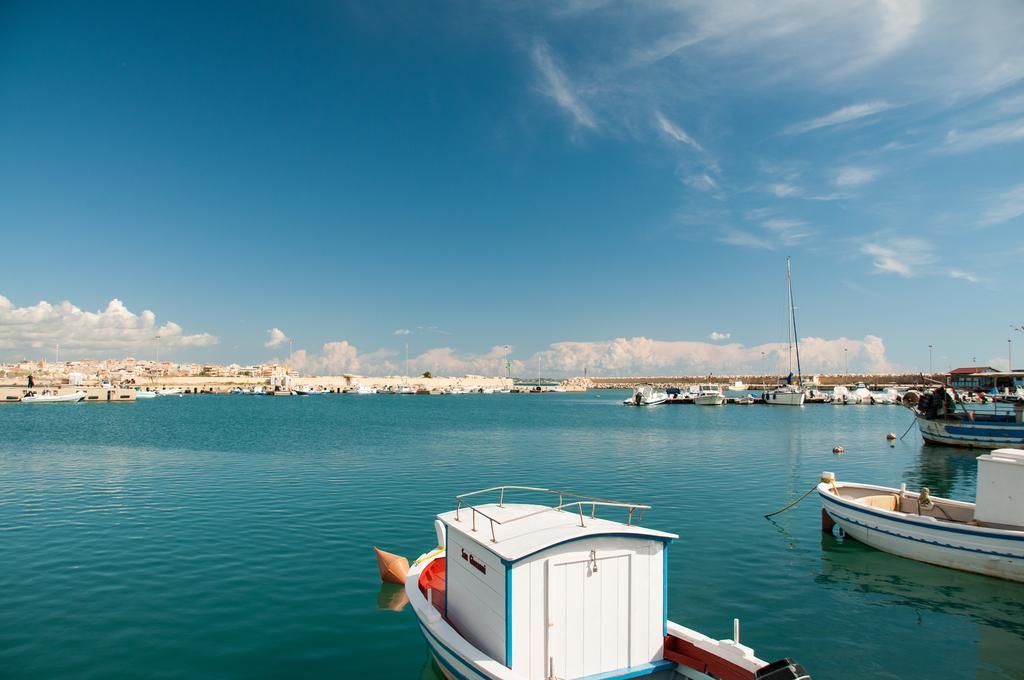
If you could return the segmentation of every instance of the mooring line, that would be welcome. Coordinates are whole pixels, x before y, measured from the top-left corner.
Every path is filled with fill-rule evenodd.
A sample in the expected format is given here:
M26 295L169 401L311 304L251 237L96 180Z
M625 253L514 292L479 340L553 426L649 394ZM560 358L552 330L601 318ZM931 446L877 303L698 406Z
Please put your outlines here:
M793 501L784 507L777 511L763 515L767 519L775 515L779 514L791 508L799 503L817 489L817 482L803 495L799 498Z

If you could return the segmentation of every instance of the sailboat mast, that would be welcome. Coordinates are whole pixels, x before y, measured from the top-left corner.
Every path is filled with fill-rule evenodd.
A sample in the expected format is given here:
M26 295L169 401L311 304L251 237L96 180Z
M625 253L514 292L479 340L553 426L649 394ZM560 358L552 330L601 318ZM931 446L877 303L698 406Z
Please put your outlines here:
M795 341L797 368L798 385L802 386L802 375L799 352L799 340L796 323L795 310L793 298L790 258L787 256L787 274L788 290L790 314L792 326L791 331Z
M787 325L788 372L791 376L793 367L793 316L791 286L790 263L790 258L787 257Z

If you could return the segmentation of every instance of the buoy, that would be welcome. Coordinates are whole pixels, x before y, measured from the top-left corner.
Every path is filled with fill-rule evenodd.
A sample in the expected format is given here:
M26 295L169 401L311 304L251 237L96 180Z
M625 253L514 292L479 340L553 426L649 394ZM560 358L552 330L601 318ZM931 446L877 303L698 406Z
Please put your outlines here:
M886 439L889 441L893 441L897 439L897 436L893 433L891 432L886 435Z
M832 452L835 454L840 455L838 454L843 454L845 451L844 447L838 445L833 447Z
M409 569L409 561L404 557L386 552L374 547L377 559L380 576L383 582L403 585Z

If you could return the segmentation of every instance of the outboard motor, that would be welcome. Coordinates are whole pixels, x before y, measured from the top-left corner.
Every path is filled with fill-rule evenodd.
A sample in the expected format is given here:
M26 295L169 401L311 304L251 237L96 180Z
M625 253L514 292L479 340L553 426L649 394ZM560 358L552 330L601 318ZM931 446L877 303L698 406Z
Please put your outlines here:
M799 663L789 658L783 658L767 665L758 670L755 675L755 680L811 680L811 676L807 672Z
M637 391L634 395L634 403L639 406L642 402L643 397L641 393Z

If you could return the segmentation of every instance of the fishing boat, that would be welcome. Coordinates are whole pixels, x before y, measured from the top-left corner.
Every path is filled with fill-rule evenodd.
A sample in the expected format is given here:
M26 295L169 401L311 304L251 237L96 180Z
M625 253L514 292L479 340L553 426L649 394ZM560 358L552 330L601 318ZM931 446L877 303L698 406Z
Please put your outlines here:
M39 393L32 391L26 393L21 399L21 403L35 403L39 404L50 403L77 403L85 399L86 393L81 391L77 391L73 393L62 394L49 390L45 390Z
M799 351L799 339L797 331L792 285L791 260L787 256L786 263L788 302L788 321L787 325L789 373L785 384L780 385L774 389L766 390L763 395L765 403L771 405L780 405L803 406L806 396L802 386L802 375ZM793 369L794 346L796 361L796 384L792 384L794 376Z
M939 387L923 394L911 390L903 397L903 404L914 412L919 430L924 441L928 443L975 448L992 449L1007 447L1024 447L1024 401L1005 403L996 402L990 405L992 410L968 407L954 390L946 387Z
M669 400L669 395L663 391L656 391L651 385L635 386L633 393L630 397L623 401L623 404L629 406L652 406L662 404Z
M719 406L725 404L726 399L720 386L716 384L699 384L697 394L693 400L694 404L699 405L704 405Z
M155 398L158 396L157 392L148 390L139 389L135 389L135 395L136 399L150 399Z
M790 680L809 677L800 665L788 659L769 664L756 657L752 649L740 643L738 621L734 620L734 639L716 640L667 619L667 584L668 546L677 535L637 525L640 517L651 506L613 501L536 487L501 486L456 496L454 510L436 515L437 547L416 558L405 577L405 591L432 655L446 678L463 680L622 679L642 677L670 679ZM512 494L543 498L541 503L509 503ZM621 522L597 516L621 512ZM395 562L383 560L390 570Z
M752 395L748 393L741 397L736 398L733 403L740 405L753 405L756 400Z
M897 488L836 481L833 473L826 471L816 489L822 501L822 530L831 531L833 523L838 524L846 535L870 546L903 557L946 567L1017 581L1024 581L1024 499L1018 491L1024 486L1024 449L998 449L978 457L976 503L932 497L927 487L918 492L907 491L905 483Z

